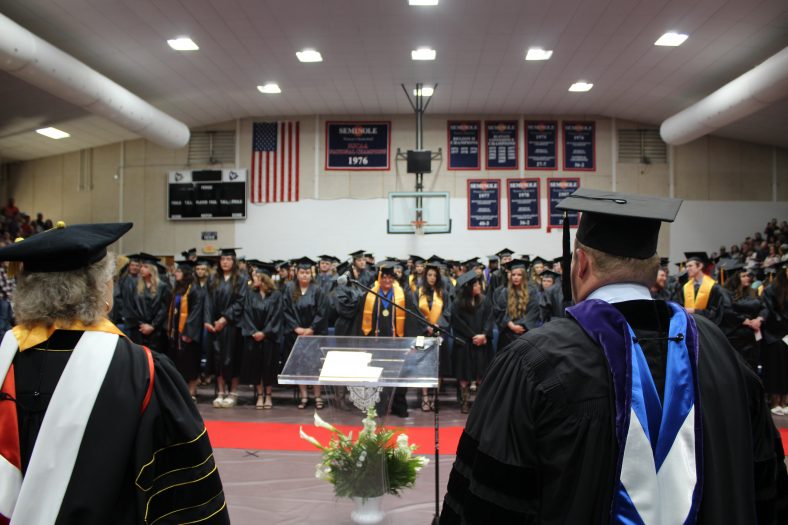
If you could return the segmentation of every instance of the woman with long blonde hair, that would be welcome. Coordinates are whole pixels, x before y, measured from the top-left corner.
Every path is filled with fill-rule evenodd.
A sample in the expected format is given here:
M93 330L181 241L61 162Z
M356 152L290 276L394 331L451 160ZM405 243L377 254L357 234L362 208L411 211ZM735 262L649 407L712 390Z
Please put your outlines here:
M527 262L520 259L514 259L505 265L510 274L508 284L496 291L494 299L494 315L500 332L498 349L504 349L518 337L526 332L539 326L540 318L538 288L527 280Z
M155 256L143 253L139 255L141 264L135 291L127 302L125 316L127 333L134 342L159 352L167 353L167 345L165 340L168 309L171 295L170 287L160 279L158 267L159 261Z

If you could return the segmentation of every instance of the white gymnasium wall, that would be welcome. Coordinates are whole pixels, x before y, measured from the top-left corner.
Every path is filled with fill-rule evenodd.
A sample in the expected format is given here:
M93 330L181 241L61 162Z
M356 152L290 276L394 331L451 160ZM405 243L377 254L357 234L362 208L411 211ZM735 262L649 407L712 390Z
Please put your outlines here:
M388 203L386 199L304 200L298 203L285 203L256 206L249 205L247 221L236 223L235 244L243 248L240 253L247 256L266 259L277 258L292 258L304 255L312 256L325 253L344 258L346 254L360 249L369 250L379 259L389 256L401 257L407 254L416 254L426 257L435 254L448 258L464 259L492 254L505 247L520 253L536 254L551 258L561 254L561 228L547 234L545 225L547 201L543 198L541 205L543 228L534 230L507 230L505 222L507 217L506 198L501 201L501 217L504 222L500 230L467 231L467 200L454 198L451 202L452 233L446 234L434 234L419 236L408 234L386 234Z
M670 261L683 261L685 251L705 251L710 254L719 250L720 245L728 247L735 243L739 244L748 236L752 236L754 232L763 230L768 221L775 217L779 221L788 220L788 202L784 201L771 202L719 201L684 201L676 220L670 228Z

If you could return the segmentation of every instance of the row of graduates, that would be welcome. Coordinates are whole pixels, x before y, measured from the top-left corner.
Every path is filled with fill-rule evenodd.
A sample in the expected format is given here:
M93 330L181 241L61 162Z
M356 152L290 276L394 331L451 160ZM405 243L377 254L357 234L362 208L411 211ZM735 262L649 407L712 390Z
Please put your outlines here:
M272 264L250 259L251 276L239 271L234 249L223 250L215 276L209 277L210 264L208 260L182 261L174 273L174 287L170 286L156 257L145 254L134 255L117 285L115 319L134 341L165 353L173 359L195 395L200 371L200 357L204 344L208 349L208 365L216 375L220 394L214 402L215 406L234 406L238 383L258 385L258 407L271 407L271 387L298 335L326 334L330 325L336 335L400 336L409 335L433 335L433 328L384 304L365 299L366 291L350 282L339 287L336 277L326 278L326 272L313 273L314 261L305 258L298 261L295 281L280 280L277 284L270 277L277 268ZM425 320L458 336L449 355L448 344L442 345L441 376L458 378L463 392L471 381L480 382L493 355L493 326L497 324L503 346L525 331L539 326L539 290L526 276L526 261L507 262L507 271L514 276L494 294L480 264L457 279L446 276L443 264L427 261L423 274L398 275L396 264L383 262L375 274L360 259L355 259L350 276L354 280L391 294L393 302L417 312Z

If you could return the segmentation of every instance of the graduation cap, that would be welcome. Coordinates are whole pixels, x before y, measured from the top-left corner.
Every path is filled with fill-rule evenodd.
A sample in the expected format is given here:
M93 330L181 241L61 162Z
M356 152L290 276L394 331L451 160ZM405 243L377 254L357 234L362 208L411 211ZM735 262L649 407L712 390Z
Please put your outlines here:
M394 270L397 263L392 261L384 261L378 264L378 270L380 275L388 275L393 276L395 275Z
M178 268L193 271L194 267L196 263L194 261L188 260L184 260L180 261L175 261L176 265L177 263Z
M160 258L154 255L143 252L138 253L138 260L144 263L160 265L161 263Z
M270 276L277 270L274 264L262 261L255 259L249 260L246 262L256 271L264 274Z
M666 268L669 264L669 258L667 257L661 257L660 260L660 266L664 268L665 266Z
M220 256L230 256L235 257L237 256L236 251L242 249L238 247L232 247L230 248L221 248L220 251Z
M364 257L365 251L363 250L357 250L357 251L349 253L349 254L354 260L356 259L360 259Z
M511 271L518 268L527 271L529 265L527 260L522 259L513 259L503 265L507 270Z
M140 254L136 253L132 254L129 254L125 256L127 257L129 262L140 262Z
M427 261L428 263L432 263L445 264L446 260L443 258L437 255L432 255Z
M278 270L282 268L287 268L289 265L289 261L281 260L275 260L272 262L277 270Z
M336 270L339 275L343 275L344 274L350 270L351 264L351 263L346 261L341 263L337 266Z
M468 269L473 269L479 266L485 267L484 266L478 259L478 257L474 257L461 263L461 265L466 267Z
M133 227L132 223L81 224L68 227L61 221L56 227L0 248L0 260L22 262L26 272L59 272L76 270L97 262L104 258L107 253L106 248Z
M293 264L299 269L310 269L315 266L316 262L308 257L302 257L297 259L294 259L290 262Z
M505 248L496 253L497 257L501 257L510 256L514 254L514 251L511 250L507 248Z
M470 270L461 275L458 279L457 277L456 286L457 288L461 288L466 285L474 281L479 278L479 277L474 270Z
M362 255L366 258L370 258L374 259L374 254L370 252L366 252Z
M673 222L682 203L681 199L671 199L580 188L559 203L556 208L564 211L563 244L563 272L568 274L571 263L570 237L568 211L584 212L580 218L576 237L578 241L587 246L615 256L640 259L647 259L655 255L658 241L659 230L663 221ZM562 279L564 298L572 298L570 279Z
M710 260L706 252L684 252L686 258L686 262L694 261L699 262L704 265L709 264Z
M417 255L410 255L410 259L412 260L414 264L423 264L425 261L425 259Z
M541 257L537 255L532 259L530 261L532 265L540 263L543 265L547 265L547 264L552 262L548 260Z
M319 255L318 258L320 262L324 261L333 263L335 262L339 263L339 259L337 257L329 255Z
M197 249L195 248L191 248L189 249L181 252L181 256L187 259L191 256L196 255L197 253Z
M540 276L543 280L546 276L555 280L561 277L561 274L549 269L545 269L540 275Z
M498 262L499 260L499 256L497 255L488 255L487 258L489 263Z
M200 256L195 262L197 266L203 266L210 267L214 265L216 263L210 257L206 256Z

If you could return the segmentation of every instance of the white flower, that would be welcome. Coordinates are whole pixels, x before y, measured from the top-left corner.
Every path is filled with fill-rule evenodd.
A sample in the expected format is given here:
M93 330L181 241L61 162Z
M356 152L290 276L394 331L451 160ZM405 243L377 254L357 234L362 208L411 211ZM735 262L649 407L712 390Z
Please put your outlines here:
M332 432L338 432L338 430L332 425L326 422L320 417L315 410L314 417L314 422L315 426L326 429Z
M410 450L408 443L408 436L404 433L402 433L398 435L397 440L396 439L398 448L405 450L405 449Z
M310 436L304 432L302 427L300 425L299 430L300 438L310 443L316 447L322 449L320 450L324 450L324 448L314 437Z
M362 421L364 428L362 431L370 434L374 434L377 428L376 423L373 417L366 417Z
M329 475L331 471L330 467L324 466L321 464L317 464L316 467L315 477L318 479L322 479L325 480L329 479Z
M415 470L418 472L419 471L428 464L430 460L425 456L418 456L418 459L420 463L419 466L417 466Z

